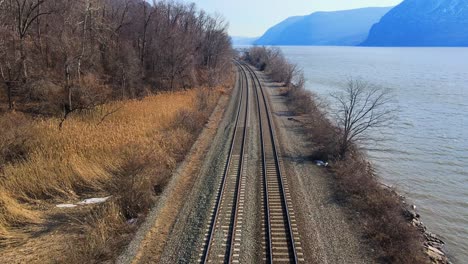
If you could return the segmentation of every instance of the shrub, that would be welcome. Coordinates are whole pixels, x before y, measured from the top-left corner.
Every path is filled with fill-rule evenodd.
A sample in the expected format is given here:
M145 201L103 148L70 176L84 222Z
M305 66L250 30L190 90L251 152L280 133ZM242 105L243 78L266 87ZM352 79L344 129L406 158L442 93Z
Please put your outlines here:
M17 113L9 113L0 117L0 169L8 163L13 163L27 158L29 150L29 146L26 143L32 139L32 129L30 119L21 114Z
M191 133L196 133L202 128L203 124L200 123L199 116L198 112L194 112L188 109L182 109L176 113L176 115L174 119L173 124L174 127L183 129Z
M142 213L146 213L150 208L154 201L154 191L151 176L147 173L150 162L144 155L132 155L127 157L123 164L118 169L112 173L114 177L112 179L109 185L108 190L109 194L113 195L116 203L119 207L123 215L126 219L137 218Z
M197 89L195 105L197 111L202 112L206 110L210 107L210 100L212 96L212 92L208 89L199 89L198 91Z
M68 245L67 253L65 256L65 263L102 263L115 258L130 238L129 234L131 230L130 226L126 222L118 206L111 201L111 202L96 206L91 213L86 216L83 221L75 222L75 224L82 232L78 240Z
M290 86L293 79L298 73L296 65L289 62L279 48L256 47L252 47L247 51L245 56L245 60L254 66L261 71L265 71L270 77L273 81L283 83L287 86Z
M66 97L65 92L63 87L58 84L51 81L51 80L44 78L40 79L32 80L25 84L25 91L23 91L24 97L19 99L23 102L17 106L21 109L31 113L49 116L50 115L56 115L60 114L63 110L62 104Z
M360 217L365 221L363 227L369 240L377 245L378 253L380 260L385 263L426 263L427 261L423 251L423 239L422 234L405 219L405 209L403 203L395 192L387 188L385 188L378 182L371 165L362 158L362 154L354 153L353 157L349 157L344 160L340 160L334 163L332 170L337 180L336 193L338 199L360 213Z
M299 87L290 87L286 95L291 102L294 102L290 104L290 108L296 115L310 113L312 110L313 104L311 99L312 95L312 93L311 92Z
M319 103L316 95L310 91L308 91L301 86L296 85L288 88L284 88L281 92L282 95L287 97L287 102L289 109L297 115L305 114L308 117L305 122L305 128L306 128L309 140L315 143L312 155L312 158L327 161L334 159L338 152L337 130L327 118L327 113L324 111L325 107Z

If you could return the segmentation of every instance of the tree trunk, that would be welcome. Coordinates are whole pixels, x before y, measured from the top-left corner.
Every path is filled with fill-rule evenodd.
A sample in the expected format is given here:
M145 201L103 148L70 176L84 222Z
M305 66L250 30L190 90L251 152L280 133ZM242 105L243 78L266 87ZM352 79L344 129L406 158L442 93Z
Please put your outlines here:
M83 23L82 32L81 48L81 52L78 58L77 66L77 70L78 82L82 83L81 82L81 63L85 53L86 32L88 20L89 12L90 12L91 4L89 0L87 0L86 3L85 15Z
M68 107L68 111L70 111L73 109L72 106L72 90L70 76L70 68L68 64L67 63L65 71L66 79L66 85L67 95Z
M173 75L171 76L170 87L171 91L175 90L174 89L174 82L175 76Z
M24 77L25 78L27 78L28 77L26 65L26 57L24 49L24 38L20 38L20 57L21 65Z
M13 106L12 93L12 89L11 85L12 86L10 82L7 82L5 83L7 87L7 92L8 100L9 110L13 110Z

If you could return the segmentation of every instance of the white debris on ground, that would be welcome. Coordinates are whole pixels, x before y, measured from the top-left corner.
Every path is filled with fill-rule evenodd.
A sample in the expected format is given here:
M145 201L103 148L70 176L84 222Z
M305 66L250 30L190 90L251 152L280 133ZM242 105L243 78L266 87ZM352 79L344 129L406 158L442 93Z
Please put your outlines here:
M78 205L80 205L95 204L102 203L108 200L111 196L107 196L109 197L99 198L94 198L86 199L78 203Z
M328 162L325 162L320 160L316 160L315 163L317 166L322 167L326 167L328 166Z
M137 218L133 218L128 220L127 219L127 224L132 224L130 225L135 224L136 224L138 220Z
M59 204L57 205L56 206L56 207L61 208L72 208L78 206L74 204Z
M80 202L76 204L60 204L56 205L56 207L61 208L71 208L75 207L79 205L83 205L96 204L103 203L107 201L107 200L112 197L111 196L100 198L91 198L83 200Z

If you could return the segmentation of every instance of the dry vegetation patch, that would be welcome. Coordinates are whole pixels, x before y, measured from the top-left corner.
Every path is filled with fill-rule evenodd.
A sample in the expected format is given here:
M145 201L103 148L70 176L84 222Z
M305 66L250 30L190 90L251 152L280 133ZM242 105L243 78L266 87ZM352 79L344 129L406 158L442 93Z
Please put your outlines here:
M8 113L1 116L0 120L2 136L0 140L0 248L21 241L31 235L22 228L33 223L45 223L50 216L44 208L53 208L55 204L63 202L76 202L81 199L96 196L112 196L111 200L105 204L93 206L91 212L79 217L70 217L70 221L81 227L77 235L79 242L73 241L74 245L82 245L72 250L74 254L70 256L61 256L73 262L89 261L100 261L111 258L118 253L115 249L121 247L134 227L127 222L140 222L157 198L170 178L173 171L188 151L216 105L221 89L196 89L181 92L163 93L148 97L142 100L131 100L106 104L94 110L73 114L59 130L60 118L35 119L16 113ZM76 209L62 209L71 212Z

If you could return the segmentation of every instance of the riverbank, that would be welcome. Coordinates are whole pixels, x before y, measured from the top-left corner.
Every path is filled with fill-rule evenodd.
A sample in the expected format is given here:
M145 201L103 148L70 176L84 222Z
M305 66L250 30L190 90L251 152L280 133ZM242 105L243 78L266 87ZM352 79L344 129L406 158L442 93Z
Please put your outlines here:
M140 100L131 100L110 103L91 111L76 114L68 118L60 129L60 118L35 118L16 112L2 114L0 119L2 132L1 145L2 165L0 169L0 241L1 263L42 263L54 261L70 263L101 262L115 259L129 241L170 181L175 169L188 153L218 102L220 95L226 93L226 87L206 89L197 89L153 95ZM102 198L106 199L83 200L87 198ZM101 200L106 202L93 204L92 202Z
M405 213L406 218L412 226L416 227L424 236L424 246L426 254L428 255L432 263L436 263L447 264L451 263L450 260L445 251L445 242L435 234L430 232L424 224L420 215L415 211L416 205L409 206L411 207L406 206L406 198L400 195L400 199L402 200L404 205L405 205L403 209ZM390 189L392 188L387 186L385 187Z
M300 87L283 87L279 93L286 98L291 111L300 116L296 121L301 123L308 132L308 140L312 145L314 150L311 157L313 160L322 159L329 164L325 169L330 173L336 183L335 198L348 208L349 213L356 220L356 224L364 225L368 241L375 248L379 259L391 263L450 263L444 251L444 242L435 235L429 232L422 222L419 214L415 213L414 206L409 206L403 196L399 195L395 189L380 183L374 169L363 152L359 151L357 146L354 146L354 154L344 160L334 159L331 145L337 139L329 136L335 136L334 127L327 118L315 95Z
M375 167L382 182L395 188L417 206L418 213L422 215L425 225L433 232L439 234L446 243L447 252L454 263L462 263L468 259L468 208L466 204L467 199L468 155L468 135L465 128L468 123L468 101L465 100L468 90L466 83L468 79L468 48L374 48L352 47L280 47L286 58L303 70L307 81L305 87L318 95L321 99L331 101L329 105L332 109L336 105L329 95L340 91L345 87L350 78L361 78L374 87L382 87L390 89L395 98L391 106L398 109L398 117L392 126L369 132L369 136L380 139L376 141L363 142L362 147Z
M377 261L393 263L427 263L431 257L442 263L448 262L441 249L442 243L429 245L428 237L434 242L433 236L428 236L412 223L414 219L408 211L409 207L404 200L393 189L383 187L373 165L368 160L367 156L360 148L350 135L356 128L341 127L330 120L330 115L326 112L326 108L315 94L305 90L306 79L298 66L290 63L279 48L254 47L246 51L244 56L245 60L264 72L276 82L280 84L277 93L287 98L287 103L293 115L302 117L302 123L310 148L309 159L315 162L329 172L330 176L333 180L334 202L338 203L348 210L348 215L354 219L359 219L355 224L361 226L364 230L364 235L369 245L374 249ZM338 99L343 106L341 114L347 113L346 117L340 116L345 125L355 121L344 122L354 113L346 100L351 100L351 104L363 98L359 99L354 93L349 99L344 95ZM379 116L391 110L375 113L375 109L363 110L359 113L368 113ZM357 125L359 129L368 128L370 123L359 124L353 123ZM367 102L373 98L368 97L362 107L373 104ZM351 83L350 90L360 83ZM356 121L367 120L365 115ZM440 251L440 257L434 257ZM361 87L359 91L367 87ZM374 103L380 105L380 101Z

